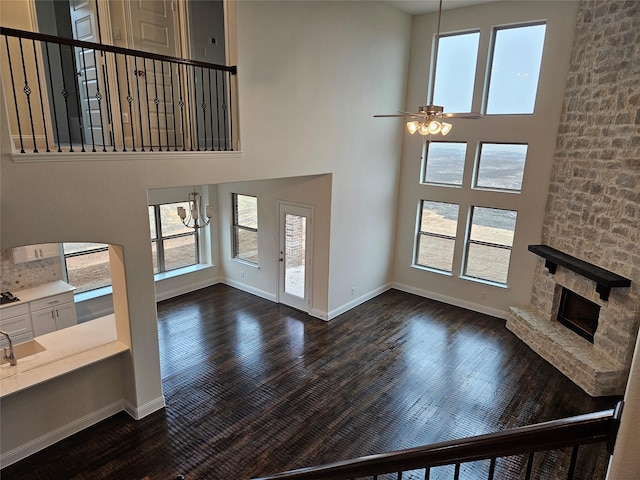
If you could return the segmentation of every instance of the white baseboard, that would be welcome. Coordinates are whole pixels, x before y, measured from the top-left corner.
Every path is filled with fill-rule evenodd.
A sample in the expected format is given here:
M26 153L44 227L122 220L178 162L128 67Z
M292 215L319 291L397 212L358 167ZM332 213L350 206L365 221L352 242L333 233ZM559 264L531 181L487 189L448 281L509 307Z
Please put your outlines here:
M133 418L136 420L140 420L148 415L164 408L166 404L164 395L163 395L140 407L136 407L129 402L125 400L123 403L124 410Z
M256 288L237 281L231 279L225 278L222 282L227 285L257 296L268 300L273 302L277 302L277 297L276 295Z
M347 303L327 313L327 320L330 320L367 301L371 299L392 288L392 284L386 284L366 293Z
M119 400L72 422L56 429L19 447L4 453L0 457L0 466L3 468L27 457L49 446L99 422L123 410L124 406L123 401Z
M327 312L318 310L316 309L312 309L307 313L311 316L322 320L327 321L329 320Z
M186 285L163 291L158 293L159 288L156 287L156 301L162 301L188 293L220 283L223 281L223 277L216 277L207 279L197 282L193 282ZM161 280L158 282L162 282Z
M492 316L503 319L507 319L509 312L497 309L480 304L466 301L425 290L416 288L408 285L397 283L393 283L392 288L402 291L445 303Z

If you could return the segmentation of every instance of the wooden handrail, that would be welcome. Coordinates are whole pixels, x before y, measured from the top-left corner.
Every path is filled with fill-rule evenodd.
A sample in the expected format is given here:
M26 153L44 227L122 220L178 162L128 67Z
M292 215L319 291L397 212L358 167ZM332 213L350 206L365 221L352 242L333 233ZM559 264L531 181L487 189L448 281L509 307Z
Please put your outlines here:
M145 58L169 62L230 72L233 76L237 74L237 67L210 63L146 52L115 46L78 40L33 32L20 30L6 27L0 27L0 35L35 40L45 42L115 53L135 57Z
M481 460L587 444L606 442L611 454L619 426L623 403L619 402L614 409L520 427L500 432L471 437L464 439L437 443L425 446L331 463L319 466L298 469L258 478L253 480L309 479L319 480L326 479L336 480L355 478Z

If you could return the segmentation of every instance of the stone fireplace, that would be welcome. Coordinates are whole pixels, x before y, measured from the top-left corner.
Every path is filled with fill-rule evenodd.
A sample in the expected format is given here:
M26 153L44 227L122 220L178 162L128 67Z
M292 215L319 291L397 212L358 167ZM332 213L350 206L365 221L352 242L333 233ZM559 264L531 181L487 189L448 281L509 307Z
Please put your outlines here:
M625 300L628 296L629 288L613 288L605 301L597 290L597 283L568 268L558 267L553 274L541 261L536 270L535 303L525 307L511 307L506 327L585 391L593 396L621 395L624 391L637 331L637 324L624 309Z
M597 330L600 306L562 286L562 288L557 319L563 325L594 344L594 337Z
M631 286L612 288L607 299L603 299L597 289L602 290L597 282L559 263L553 274L543 259L537 258L530 305L511 307L506 326L534 350L592 396L619 395L624 393L640 323L640 138L640 63L629 60L624 49L637 38L638 2L586 1L580 2L571 59L541 235L542 243L568 255L627 278ZM557 320L564 294L567 290L593 303L599 310L592 343Z

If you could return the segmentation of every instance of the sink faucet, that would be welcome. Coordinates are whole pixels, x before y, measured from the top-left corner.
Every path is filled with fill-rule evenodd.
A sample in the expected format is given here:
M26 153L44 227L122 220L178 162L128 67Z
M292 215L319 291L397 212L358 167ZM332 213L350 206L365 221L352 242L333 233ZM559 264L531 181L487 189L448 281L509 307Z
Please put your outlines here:
M9 348L4 348L3 357L4 359L8 360L11 366L17 365L17 360L15 356L12 341L8 333L0 329L0 334L4 335L7 339L9 343Z

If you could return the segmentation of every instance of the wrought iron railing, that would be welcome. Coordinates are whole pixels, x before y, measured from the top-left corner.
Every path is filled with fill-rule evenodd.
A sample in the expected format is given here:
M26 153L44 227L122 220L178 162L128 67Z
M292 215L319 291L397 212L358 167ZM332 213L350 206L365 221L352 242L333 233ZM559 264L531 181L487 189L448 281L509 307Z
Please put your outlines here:
M329 480L365 478L376 478L386 474L393 474L394 478L402 479L404 473L422 470L422 478L429 479L432 468L441 466L454 465L453 478L458 480L463 463L489 460L489 468L485 478L507 478L505 472L499 473L497 466L497 459L516 455L524 455L526 462L525 479L538 478L562 478L555 474L551 477L534 472L534 458L537 452L571 448L571 453L565 479L574 479L578 464L578 453L580 446L602 442L606 443L608 453L612 454L619 426L623 403L619 402L614 409L512 429L500 432L387 453L284 472L259 478L254 480Z
M15 151L22 153L61 152L136 152L176 151L237 151L236 100L236 67L212 64L95 43L0 27L2 42L0 59L11 132Z

